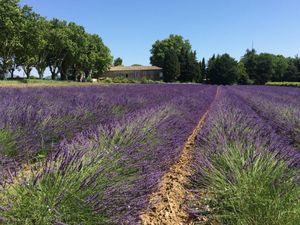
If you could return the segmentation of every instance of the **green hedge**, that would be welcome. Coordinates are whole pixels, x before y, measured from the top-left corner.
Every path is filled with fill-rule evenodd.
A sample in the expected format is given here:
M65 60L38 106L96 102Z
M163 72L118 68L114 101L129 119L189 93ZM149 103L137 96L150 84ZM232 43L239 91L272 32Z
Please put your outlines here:
M121 77L117 77L113 78L105 77L107 78L100 78L97 80L101 83L136 83L149 84L153 84L162 83L162 81L157 81L144 79L140 80L135 80Z
M300 87L300 82L267 82L266 85L273 86L281 86L296 87Z

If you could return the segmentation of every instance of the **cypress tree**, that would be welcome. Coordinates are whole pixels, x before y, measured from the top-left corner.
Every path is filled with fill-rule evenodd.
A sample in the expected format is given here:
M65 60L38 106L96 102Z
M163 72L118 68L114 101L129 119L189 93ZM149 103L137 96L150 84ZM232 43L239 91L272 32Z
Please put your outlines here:
M206 65L205 58L202 58L202 61L200 63L200 68L202 80L206 80Z
M176 53L174 50L170 50L166 52L164 61L163 74L163 80L166 82L172 82L177 80L180 75L180 64Z

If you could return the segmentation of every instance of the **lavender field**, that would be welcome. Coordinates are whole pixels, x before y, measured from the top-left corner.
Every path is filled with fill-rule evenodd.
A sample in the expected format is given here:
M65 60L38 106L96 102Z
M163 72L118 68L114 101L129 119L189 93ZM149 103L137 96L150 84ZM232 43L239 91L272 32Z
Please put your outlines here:
M157 85L131 85L25 88L0 88L0 224L170 224L299 224L300 218L300 89L287 87L251 86L226 86L183 84L159 84ZM183 189L183 203L178 200L180 212L170 212L164 207L157 213L157 204L170 204L171 199L154 203L150 201L152 194L160 191L162 182L172 167L182 161L182 151L189 139L189 156L186 160L186 174L178 172L178 176L185 176L179 182L170 180L170 193ZM195 130L197 134L194 139L189 138Z

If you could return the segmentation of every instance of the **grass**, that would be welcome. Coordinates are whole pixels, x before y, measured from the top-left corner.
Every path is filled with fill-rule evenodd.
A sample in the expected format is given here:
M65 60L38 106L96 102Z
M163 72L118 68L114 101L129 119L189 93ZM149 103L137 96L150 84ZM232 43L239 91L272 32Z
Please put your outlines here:
M3 129L1 129L0 132L0 153L7 156L11 157L16 155L17 153L16 143L15 142L12 133L10 131Z
M76 86L97 85L102 85L123 84L158 84L163 83L162 81L146 80L147 79L137 80L133 80L125 78L121 78L117 77L115 78L104 78L97 80L99 81L94 83L90 82L82 82L72 81L50 80L31 79L9 80L0 80L0 87L38 87L43 86L47 87L47 86L51 87Z
M300 87L300 82L267 82L266 85L273 86L281 86L296 87Z
M83 82L67 81L50 80L46 80L32 79L28 80L24 79L25 80L0 80L0 87L32 87L49 86L53 87L58 86L58 87L67 86L74 86L93 85L97 85L97 82L96 84L87 82L81 83Z
M208 198L198 204L203 205L209 205L212 211L208 214L210 218L220 224L233 225L295 225L299 224L300 218L300 187L297 183L296 178L297 172L287 166L285 162L278 159L271 153L267 153L257 152L254 148L242 149L238 145L227 146L224 152L218 154L212 158L211 167L206 171L205 178L205 184L206 192L210 193Z

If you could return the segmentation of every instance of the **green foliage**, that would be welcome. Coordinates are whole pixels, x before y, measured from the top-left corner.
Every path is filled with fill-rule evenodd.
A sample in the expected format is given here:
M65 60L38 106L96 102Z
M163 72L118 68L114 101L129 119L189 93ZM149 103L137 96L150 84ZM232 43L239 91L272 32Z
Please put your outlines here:
M163 83L160 81L149 80L145 78L144 78L140 80L134 80L123 77L117 77L113 78L107 77L106 78L102 78L98 80L101 83L106 83L111 84L109 83L123 84L121 83L127 84L134 83L134 84L138 83L145 84L156 84Z
M262 53L257 56L256 74L254 78L256 84L264 84L271 79L271 77L274 72L273 56L270 54L266 53Z
M281 55L276 55L278 56L273 56L273 61L274 71L271 77L271 81L281 81L285 79L284 76L288 68L289 64L289 59Z
M253 83L252 79L251 81L246 71L246 69L243 63L243 62L240 61L238 64L238 73L239 75L238 80L238 84L251 84Z
M204 59L203 57L201 62L199 62L200 70L200 80L196 80L196 82L201 82L202 80L206 80L207 75L206 66L205 57Z
M18 5L19 1L17 0L0 0L0 26L1 30L0 35L0 79L4 79L5 73L12 69L14 70L16 66L15 58L17 51L21 46L21 40L20 40L23 23L22 13L21 9Z
M177 56L175 51L173 50L168 50L170 51L166 52L164 64L163 73L163 80L166 82L172 82L177 80L180 75L180 64Z
M122 66L123 62L123 60L119 57L115 59L113 63L114 66Z
M299 59L297 57L293 59L294 58L286 58L281 55L275 55L266 53L256 54L256 52L253 48L252 50L247 50L245 55L242 57L241 61L244 65L247 73L250 79L256 84L264 84L268 81L300 81L299 63Z
M57 79L59 73L61 77L64 81L70 79L83 81L89 77L97 77L107 70L112 62L112 57L109 50L104 44L99 36L87 33L84 28L73 23L69 23L56 19L49 20L32 11L32 8L26 5L21 8L18 0L0 0L0 25L1 29L0 38L0 79L4 79L7 72L11 72L11 78L13 78L13 73L18 67L22 67L28 79L33 68L37 69L40 79L43 79L45 69L49 67L52 79Z
M32 8L26 5L22 8L23 24L20 37L21 43L21 45L18 50L17 55L17 60L18 64L22 66L25 73L28 79L30 78L31 72L34 66L36 65L38 56L38 52L41 40L39 34L41 31L42 27L36 26L39 24L39 20L41 20L40 16L32 11Z
M287 166L284 161L278 159L270 153L257 152L252 146L246 149L237 145L227 146L223 152L213 157L211 168L207 170L206 178L208 191L211 195L207 202L213 210L212 214L215 220L222 224L245 225L252 224L263 225L282 225L280 224L294 225L298 224L300 220L300 186L296 184L296 176L297 172Z
M300 87L300 82L267 82L266 85L273 86L281 86L296 87Z
M108 130L99 126L99 137L86 140L85 144L72 145L67 149L69 156L73 160L66 160L64 154L54 161L48 163L48 172L35 170L30 172L24 176L24 182L14 184L0 192L1 207L9 210L2 211L0 207L0 219L5 218L8 224L16 225L23 224L29 225L42 224L49 225L62 223L69 224L112 224L107 220L105 210L95 212L95 202L91 201L89 205L87 199L93 197L99 201L105 193L105 190L113 184L118 184L125 183L129 185L137 179L139 171L123 161L118 151L115 151L116 147L131 147L135 145L136 141L149 147L153 142L162 141L156 130L157 123L173 115L174 110L170 105L161 110L150 114L152 115L144 114L132 120ZM123 109L117 105L115 113L121 113ZM82 151L83 157L75 157L79 151ZM142 135L147 132L147 139ZM90 185L82 185L90 182ZM86 146L91 146L88 150ZM38 180L33 179L38 176ZM118 200L122 203L122 198ZM138 136L138 140L134 139Z
M163 68L164 64L165 58L166 53L171 50L174 50L179 58L181 54L182 49L186 49L188 51L192 51L192 48L188 40L184 40L182 36L178 35L171 35L166 39L162 40L158 40L152 45L152 49L150 50L151 54L150 61L152 65L158 66Z
M49 86L47 87L53 86L51 87L60 86L76 86L95 85L87 82L81 82L81 83L73 81L66 81L54 80L50 80L30 79L22 79L20 80L8 80L0 81L0 85L3 87L42 87ZM94 84L97 85L97 84L98 83Z
M144 78L139 82L142 84L158 84L163 82L160 81L156 81Z
M187 51L189 50L183 48L181 52L181 54L179 58L180 60L180 74L179 81L184 82L190 82L197 81L201 80L201 73L199 65L196 58L196 52Z
M16 144L13 137L12 133L10 131L3 129L1 129L0 132L0 154L2 154L8 156L15 156L17 154L16 145Z
M287 67L284 72L283 75L283 79L281 80L292 82L300 81L300 77L299 72L296 65L295 64L292 60L289 60L288 64L287 62Z
M255 80L256 78L256 73L257 61L257 57L256 50L254 49L251 50L247 49L245 54L240 61L243 63L247 73L250 79Z
M71 224L78 224L82 223L89 224L105 224L105 216L94 213L91 207L86 204L83 198L89 194L90 190L78 191L81 183L86 175L96 168L83 168L76 173L72 172L61 174L58 170L46 175L42 178L41 182L35 185L30 181L25 185L17 185L6 191L3 195L2 203L9 204L10 199L6 196L16 195L13 207L5 213L5 217L11 225L26 224L30 225L39 224L47 224L51 225L60 222ZM67 170L72 171L72 167Z
M214 56L209 60L207 72L211 83L214 84L230 84L237 83L238 80L240 76L239 72L238 64L236 60L231 57L227 54L222 54L224 55L217 55L217 57Z
M180 67L180 75L177 80L184 82L191 82L199 79L200 75L200 69L197 61L195 52L192 51L192 48L188 40L184 40L182 36L178 35L170 35L167 39L161 40L156 41L153 45L151 51L150 49L151 54L150 61L152 65L158 66L163 68L163 70L167 66L167 71L170 71L170 65L172 64L176 67L171 69L177 73L173 75L167 74L168 77L164 78L164 80L168 80L176 81L173 79L176 79L178 70L176 62L171 63L170 64L170 59L166 59L168 54L176 54L179 61ZM172 55L172 61L176 61ZM164 65L167 61L168 65Z
M254 81L255 84L264 84L272 78L276 79L274 74L275 72L275 63L274 56L270 54L266 53L262 53L258 55L257 55L255 50L253 49L251 50L247 50L246 54L242 57L241 61L244 65L247 73L250 79ZM282 61L280 57L278 57L278 62L279 65ZM281 71L278 72L280 66L281 65L277 66L277 72L281 74ZM277 76L281 76L280 74Z

